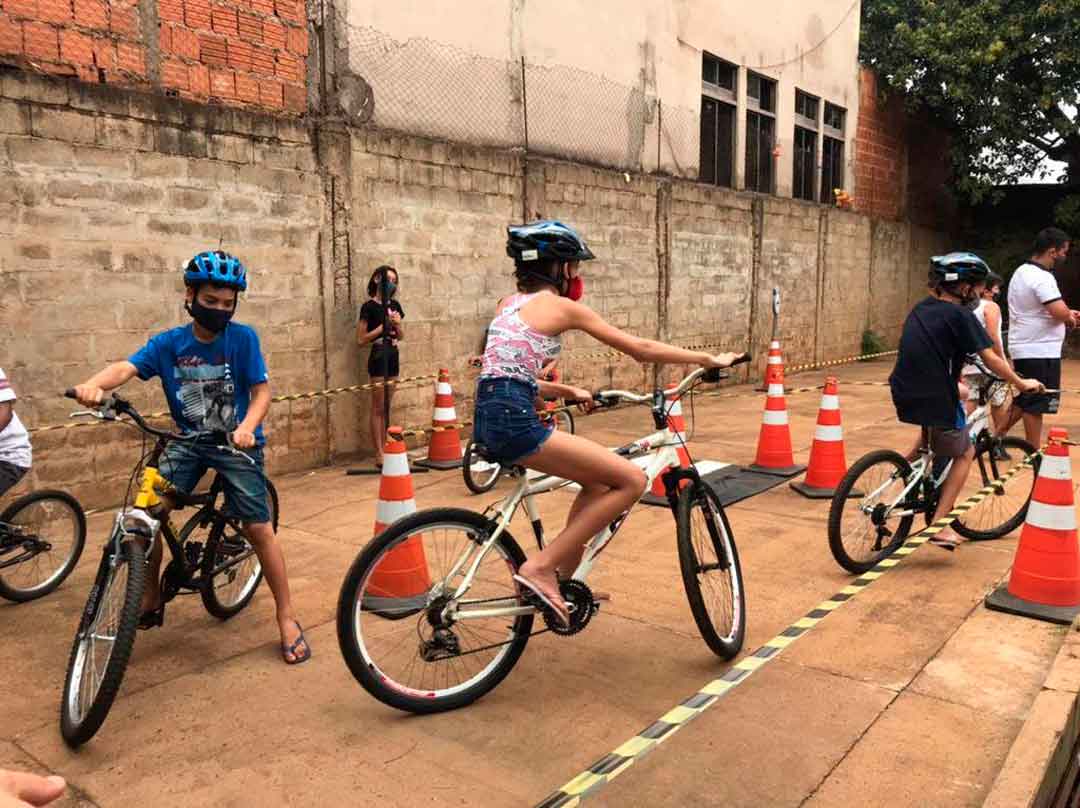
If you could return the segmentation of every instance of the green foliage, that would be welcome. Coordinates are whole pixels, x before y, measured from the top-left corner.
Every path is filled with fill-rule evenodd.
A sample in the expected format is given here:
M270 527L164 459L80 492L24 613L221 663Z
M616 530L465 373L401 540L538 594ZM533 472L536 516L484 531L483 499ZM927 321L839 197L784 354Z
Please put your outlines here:
M985 196L990 187L1038 172L1038 164L1045 158L1068 162L1069 183L1080 184L1080 132L1076 110L1080 97L1080 0L862 0L861 61L875 68L890 87L903 91L913 106L924 108L949 127L954 143L953 157L960 188L975 202Z
M1080 233L1080 194L1070 194L1060 201L1055 207L1055 223L1071 234Z
M883 338L874 331L867 329L862 336L862 355L867 355L880 353L889 350L889 346Z

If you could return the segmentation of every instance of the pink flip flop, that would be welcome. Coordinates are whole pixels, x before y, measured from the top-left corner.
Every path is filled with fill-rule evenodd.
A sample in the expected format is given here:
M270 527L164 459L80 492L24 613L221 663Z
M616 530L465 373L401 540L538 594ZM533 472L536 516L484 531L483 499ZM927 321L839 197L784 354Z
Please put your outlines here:
M570 622L569 617L569 613L566 608L564 603L561 609L531 581L519 574L514 574L513 579L533 593L544 605L552 611L564 626L569 626Z

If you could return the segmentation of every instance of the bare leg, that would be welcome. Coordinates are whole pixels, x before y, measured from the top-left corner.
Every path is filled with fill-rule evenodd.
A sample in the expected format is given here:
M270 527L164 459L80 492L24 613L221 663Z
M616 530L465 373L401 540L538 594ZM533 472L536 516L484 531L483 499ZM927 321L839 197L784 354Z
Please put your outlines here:
M945 516L951 511L966 480L974 457L974 447L969 447L963 456L955 458L947 476L940 489L939 501L933 517L935 521ZM938 538L954 541L960 541L960 538L950 526L938 534Z
M540 552L530 557L521 567L520 574L535 584L552 602L561 603L556 573L557 569L573 569L580 559L585 545L591 537L629 507L640 497L646 482L645 473L632 463L615 455L592 441L555 431L538 452L528 457L523 464L530 468L576 481L582 488L572 510L573 515L562 532Z
M261 564L265 577L276 603L276 614L282 647L291 646L299 636L301 629L294 615L284 556L271 524L267 522L245 524L245 534L253 546ZM305 649L301 646L297 651L302 656ZM295 659L294 655L288 654L289 660Z
M150 556L147 560L146 581L140 605L140 613L159 609L162 604L162 598L160 584L160 570L163 554L163 539L155 542Z
M371 410L369 416L369 426L374 449L376 463L381 464L383 460L383 449L386 439L386 425L383 416L384 409L383 396L388 392L389 388L377 387L372 390ZM371 377L371 383L378 384L386 380L382 377Z
M1042 414L1036 414L1024 412L1022 417L1025 433L1025 438L1033 447L1040 448L1042 444L1042 440L1043 418Z

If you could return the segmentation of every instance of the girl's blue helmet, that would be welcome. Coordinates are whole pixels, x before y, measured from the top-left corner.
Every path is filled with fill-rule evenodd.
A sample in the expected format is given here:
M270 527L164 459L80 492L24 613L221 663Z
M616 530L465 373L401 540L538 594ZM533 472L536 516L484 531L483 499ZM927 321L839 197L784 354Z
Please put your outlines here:
M233 288L244 292L247 288L246 271L241 261L234 256L223 251L203 251L192 258L187 265L184 272L184 284L197 286L206 283Z
M595 257L574 229L560 222L551 220L544 220L523 225L508 227L507 254L518 263L522 263L550 259L562 262L591 260Z
M989 266L978 256L970 252L954 252L939 256L933 256L930 260L931 272L942 281L949 282L955 282L959 281L973 283L985 281L991 272Z

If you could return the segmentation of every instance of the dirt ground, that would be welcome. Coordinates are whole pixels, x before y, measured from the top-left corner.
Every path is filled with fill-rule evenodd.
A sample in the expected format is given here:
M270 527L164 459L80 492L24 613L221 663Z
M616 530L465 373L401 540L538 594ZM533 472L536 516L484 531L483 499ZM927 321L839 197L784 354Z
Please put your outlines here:
M729 667L709 652L697 633L680 583L672 516L658 507L635 513L600 560L594 583L614 596L586 631L574 637L537 636L507 680L473 707L422 718L399 713L372 699L350 676L338 649L333 617L345 569L372 535L378 477L346 477L339 467L280 478L281 528L295 600L315 656L301 667L286 667L279 656L271 597L264 585L247 611L224 624L206 614L198 598L179 598L168 606L164 628L140 633L122 689L99 735L76 753L65 748L58 731L60 694L73 635L112 515L91 516L86 552L74 574L55 594L27 605L0 604L7 642L0 705L0 765L62 773L74 787L68 805L274 806L278 805L499 806L533 805ZM966 545L953 555L925 545L682 731L586 801L594 805L969 806L981 805L1062 640L1063 628L985 610L981 599L1009 570L1018 533L998 541ZM744 568L748 615L747 653L853 579L832 560L824 528L829 501L807 501L784 485L728 509ZM873 448L907 446L912 428L897 424L886 387L844 383L885 379L892 364L888 360L837 367L848 462ZM763 395L698 400L691 450L699 458L746 464L753 460ZM481 506L498 496L471 497L456 471L415 476L417 505ZM646 411L580 418L579 432L611 445L652 430ZM807 459L819 401L815 392L788 397L796 458ZM549 532L561 522L572 496L558 492L541 504ZM1080 435L1080 412L1067 394L1055 422ZM1080 388L1080 363L1066 363L1065 388ZM821 383L822 371L788 378L788 387Z

